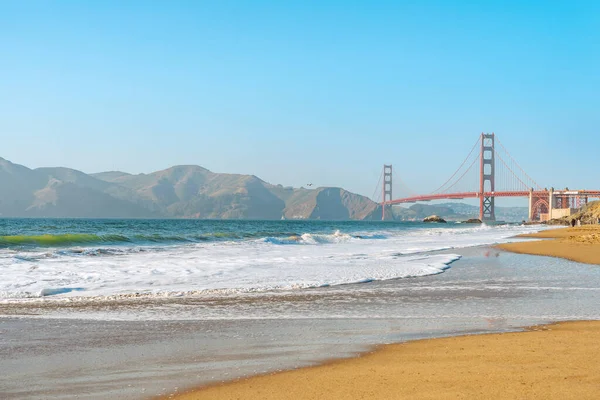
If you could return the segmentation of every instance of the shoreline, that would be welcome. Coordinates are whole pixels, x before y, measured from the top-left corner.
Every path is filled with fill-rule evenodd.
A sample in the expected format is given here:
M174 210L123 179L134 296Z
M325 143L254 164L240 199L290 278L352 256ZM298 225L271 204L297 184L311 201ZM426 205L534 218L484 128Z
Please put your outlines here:
M8 398L31 398L52 397L63 399L80 396L92 400L115 396L126 399L165 398L186 391L283 371L297 372L306 367L335 363L344 363L371 353L389 343L407 343L427 339L523 331L525 327L570 320L584 321L600 320L600 278L595 267L552 258L541 258L504 252L485 245L439 251L461 254L463 258L446 273L408 279L377 281L359 286L353 285L305 290L286 296L255 296L217 301L202 299L161 303L125 304L121 307L79 307L64 309L36 309L42 318L0 318L1 341L0 367L9 373L0 380ZM263 398L250 392L237 397L246 398ZM394 368L397 357L382 368ZM564 272L571 270L572 278L564 280ZM368 378L361 386L372 386ZM251 319L240 319L241 315L256 317ZM355 372L369 372L368 366ZM389 381L400 380L395 374ZM444 386L437 394L446 392ZM290 397L286 394L274 398Z
M546 230L534 233L519 235L518 238L539 239L543 240L531 240L518 242L498 244L494 246L499 249L515 253L542 256L557 257L581 263L600 265L600 226L596 225L589 225L580 227L568 228L562 228Z
M336 359L314 366L248 377L222 383L207 385L181 393L157 398L186 400L251 398L276 399L288 397L296 399L321 399L403 398L420 399L455 398L566 398L595 399L600 381L600 364L596 362L600 352L597 345L600 334L600 321L568 321L525 327L522 331L501 333L473 334L378 345L372 350L351 358Z
M456 398L566 398L591 399L596 397L600 381L600 365L596 362L600 354L597 344L600 337L600 320L586 321L559 321L548 324L525 327L516 332L472 334L377 345L371 350L350 358L334 359L312 366L247 377L221 383L203 385L188 391L157 398L187 400L252 398L275 399L287 397L302 399L414 398L419 399ZM519 236L544 240L500 244L493 247L514 253L556 257L589 264L600 264L600 228L595 226L553 229Z

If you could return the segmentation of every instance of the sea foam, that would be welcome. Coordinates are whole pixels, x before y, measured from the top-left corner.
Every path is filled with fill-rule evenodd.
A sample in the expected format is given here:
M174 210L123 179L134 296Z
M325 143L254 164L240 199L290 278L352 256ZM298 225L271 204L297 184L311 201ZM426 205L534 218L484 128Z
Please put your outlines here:
M345 233L335 229L328 233L302 233L277 237L269 236L260 239L230 240L148 246L128 245L94 247L90 246L65 247L25 249L13 248L0 250L0 266L4 276L0 284L0 298L7 299L29 298L64 298L86 296L106 296L134 294L155 295L177 295L221 291L231 293L297 289L339 285L430 275L441 273L460 256L453 254L436 254L431 251L496 243L513 240L513 235L539 229L534 227L504 226L489 227L485 226L450 228L385 229L374 231Z

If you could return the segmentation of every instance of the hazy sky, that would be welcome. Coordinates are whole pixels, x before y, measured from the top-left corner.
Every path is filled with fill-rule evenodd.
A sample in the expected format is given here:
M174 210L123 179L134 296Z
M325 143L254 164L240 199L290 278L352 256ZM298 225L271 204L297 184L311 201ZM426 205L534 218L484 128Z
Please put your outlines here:
M395 173L416 191L428 192L441 184L462 161L481 132L495 132L527 172L543 186L600 188L600 2L596 1L280 1L5 1L0 1L0 156L28 166L67 166L89 172L120 170L134 173L149 172L178 164L198 164L216 172L252 173L272 183L298 186L308 183L339 186L371 196L385 162L394 164Z

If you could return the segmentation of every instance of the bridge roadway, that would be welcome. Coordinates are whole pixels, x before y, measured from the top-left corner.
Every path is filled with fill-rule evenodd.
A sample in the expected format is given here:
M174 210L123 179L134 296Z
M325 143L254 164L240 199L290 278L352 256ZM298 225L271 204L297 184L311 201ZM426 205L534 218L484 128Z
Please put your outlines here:
M446 193L422 195L396 199L387 201L381 204L390 205L406 203L412 203L420 201L445 200L450 199L478 198L482 196L485 197L528 197L531 195L537 198L548 198L550 191L546 190L537 190L532 191L506 191L484 192L483 193L477 192ZM570 197L591 198L600 198L600 190L556 190L552 193L555 197L566 196Z

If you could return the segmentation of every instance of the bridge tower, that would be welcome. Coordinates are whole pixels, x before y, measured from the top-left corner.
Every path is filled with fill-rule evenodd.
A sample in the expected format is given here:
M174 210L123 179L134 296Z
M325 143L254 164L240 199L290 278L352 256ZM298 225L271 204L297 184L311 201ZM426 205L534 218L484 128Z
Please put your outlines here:
M382 201L382 221L386 219L386 202L393 200L392 193L392 164L388 165L384 165L383 170L383 181L382 190L383 194ZM389 207L391 213L391 206L387 206Z
M482 221L495 221L495 213L494 196L485 196L485 192L494 192L495 188L495 162L494 139L494 133L488 134L482 133L481 136L480 173L480 189L479 193L480 205L480 212L479 219Z

